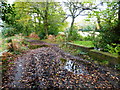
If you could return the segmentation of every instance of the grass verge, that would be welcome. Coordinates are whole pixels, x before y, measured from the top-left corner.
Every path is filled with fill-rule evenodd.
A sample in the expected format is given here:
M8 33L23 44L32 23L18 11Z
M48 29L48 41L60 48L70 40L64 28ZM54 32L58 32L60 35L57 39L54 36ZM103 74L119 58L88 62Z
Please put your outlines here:
M93 42L91 41L74 41L71 43L78 45L80 45L88 47L94 47Z

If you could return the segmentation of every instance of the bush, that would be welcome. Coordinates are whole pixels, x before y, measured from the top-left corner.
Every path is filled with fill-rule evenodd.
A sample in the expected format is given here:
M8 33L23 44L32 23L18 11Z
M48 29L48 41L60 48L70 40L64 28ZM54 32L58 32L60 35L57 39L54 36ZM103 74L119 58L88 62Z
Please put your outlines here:
M66 37L62 35L57 35L55 39L55 41L60 42L64 42L66 39Z
M2 37L4 38L8 37L13 36L16 34L15 31L15 29L13 28L3 28L2 31Z
M107 44L107 49L106 50L112 54L116 55L120 55L120 44L116 44L112 43L112 45Z
M120 32L119 27L117 22L110 23L107 22L103 23L103 24L101 28L101 31L99 37L96 38L95 43L99 48L103 48L105 52L107 48L108 50L108 46L106 45L112 45L112 43L114 43L119 44L120 42L120 38L119 34Z
M48 37L46 37L44 32L40 32L38 36L41 38L39 39L46 39Z
M69 34L69 28L66 32L66 36L68 41L81 40L83 40L83 37L79 34L77 29L74 27L72 33L72 35L68 37L67 38L67 34Z
M93 41L94 39L94 37L89 35L83 38L85 41Z
M105 43L102 43L102 36L101 35L98 35L97 37L94 38L93 43L95 47L96 48L98 49L98 48L103 48L104 47L107 45ZM102 43L102 44L101 43Z

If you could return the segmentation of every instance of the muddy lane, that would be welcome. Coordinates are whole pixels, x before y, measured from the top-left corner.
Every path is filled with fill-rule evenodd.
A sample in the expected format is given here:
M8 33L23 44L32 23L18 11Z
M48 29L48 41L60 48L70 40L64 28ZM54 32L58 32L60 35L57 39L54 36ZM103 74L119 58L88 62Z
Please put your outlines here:
M4 86L7 87L14 88L44 88L42 89L51 88L120 88L119 83L120 78L116 75L113 75L112 73L101 69L97 67L91 63L79 57L73 56L68 53L63 52L60 48L54 46L50 46L48 47L43 47L31 50L27 53L17 59L15 63L15 67L13 70L14 72L12 76L11 82L8 82L8 84Z
M18 58L17 62L14 64L16 65L15 72L14 80L11 84L12 86L10 87L18 87L19 88L23 86L21 82L20 84L20 80L22 79L22 74L24 71L24 66L25 60L21 59L23 58Z

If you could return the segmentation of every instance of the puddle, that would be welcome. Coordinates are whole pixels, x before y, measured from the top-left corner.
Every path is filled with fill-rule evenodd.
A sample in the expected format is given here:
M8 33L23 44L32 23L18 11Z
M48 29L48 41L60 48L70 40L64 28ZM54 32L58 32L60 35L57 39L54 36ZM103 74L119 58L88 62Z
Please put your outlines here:
M88 74L88 71L84 69L86 68L81 64L77 62L70 60L66 60L64 63L64 69L68 69L67 70L74 73L75 74Z

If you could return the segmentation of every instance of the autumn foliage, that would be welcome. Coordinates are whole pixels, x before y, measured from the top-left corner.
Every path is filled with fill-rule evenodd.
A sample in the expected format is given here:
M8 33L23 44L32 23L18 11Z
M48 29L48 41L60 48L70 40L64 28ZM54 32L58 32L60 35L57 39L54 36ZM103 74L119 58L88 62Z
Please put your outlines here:
M32 33L27 37L34 39L38 39L39 41L40 37L34 32Z
M54 35L50 35L46 38L49 40L55 40L55 36Z

